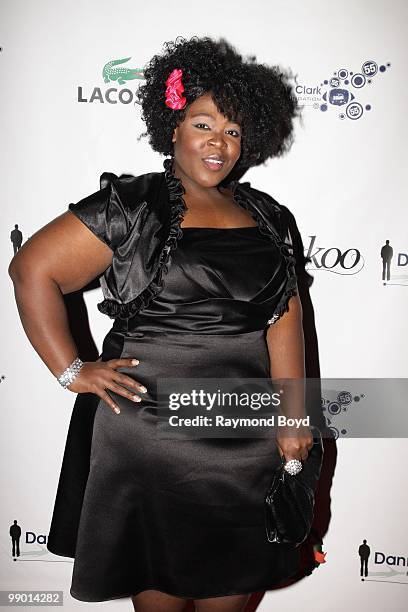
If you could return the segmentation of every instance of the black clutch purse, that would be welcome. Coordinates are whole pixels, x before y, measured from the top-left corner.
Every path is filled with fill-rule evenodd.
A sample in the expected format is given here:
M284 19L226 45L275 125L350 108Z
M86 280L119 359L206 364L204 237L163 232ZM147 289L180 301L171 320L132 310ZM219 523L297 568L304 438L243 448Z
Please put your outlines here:
M283 468L286 461L282 456L282 463L277 469L265 495L265 525L268 542L288 544L297 547L306 539L310 532L314 514L315 493L320 474L324 451L321 433L317 427L311 426L314 443L308 454L306 461L304 461L302 470L297 475L291 475Z

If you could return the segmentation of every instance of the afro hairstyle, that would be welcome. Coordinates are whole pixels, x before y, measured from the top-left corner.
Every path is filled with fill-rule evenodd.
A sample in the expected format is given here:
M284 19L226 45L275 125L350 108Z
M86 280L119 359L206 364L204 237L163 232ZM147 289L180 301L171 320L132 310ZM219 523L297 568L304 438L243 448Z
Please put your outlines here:
M291 82L292 74L276 66L269 66L257 63L255 55L244 58L223 38L216 40L209 37L193 37L188 40L179 36L176 40L164 43L164 53L155 55L144 68L145 83L138 87L137 98L147 130L141 136L149 136L149 142L153 150L165 155L173 155L172 135L177 125L183 121L188 105L208 91L220 113L241 126L241 153L234 170L244 170L263 163L269 158L280 156L288 151L293 141L294 119L300 112ZM175 68L183 70L182 82L187 103L183 109L173 110L165 105L166 79Z

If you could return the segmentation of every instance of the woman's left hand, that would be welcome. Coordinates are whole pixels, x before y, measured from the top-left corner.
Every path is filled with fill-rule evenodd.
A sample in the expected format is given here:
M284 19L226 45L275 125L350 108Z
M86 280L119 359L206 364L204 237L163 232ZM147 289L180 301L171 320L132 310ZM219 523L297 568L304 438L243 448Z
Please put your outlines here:
M287 426L282 427L278 427L278 432L276 436L276 441L281 457L283 456L286 461L293 459L304 461L307 459L308 453L312 447L314 442L310 428L306 426L295 428Z

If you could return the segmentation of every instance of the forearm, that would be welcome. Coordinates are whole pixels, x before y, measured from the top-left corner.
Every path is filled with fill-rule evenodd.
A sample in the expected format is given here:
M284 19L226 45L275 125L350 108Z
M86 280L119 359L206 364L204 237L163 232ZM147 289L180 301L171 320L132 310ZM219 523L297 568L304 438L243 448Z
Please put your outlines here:
M78 354L77 348L70 332L67 313L63 295L59 287L52 279L40 278L27 274L28 279L24 279L15 275L12 277L16 302L20 318L25 332L31 344L45 364L55 377L60 375L72 362Z
M270 375L273 380L282 380L284 391L281 400L281 413L288 417L303 418L307 416L305 408L305 355L301 305L297 295L289 301L289 311L282 316L277 322L268 329L267 340L270 363Z

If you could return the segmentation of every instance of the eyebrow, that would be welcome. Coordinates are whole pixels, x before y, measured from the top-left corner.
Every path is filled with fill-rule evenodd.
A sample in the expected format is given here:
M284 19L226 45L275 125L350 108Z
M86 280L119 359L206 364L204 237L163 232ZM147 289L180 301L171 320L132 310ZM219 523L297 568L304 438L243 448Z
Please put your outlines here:
M191 114L191 118L193 118L199 116L205 116L210 118L212 119L216 118L214 116L208 113L204 112L197 112L192 115ZM239 126L239 123L232 121L229 122Z

